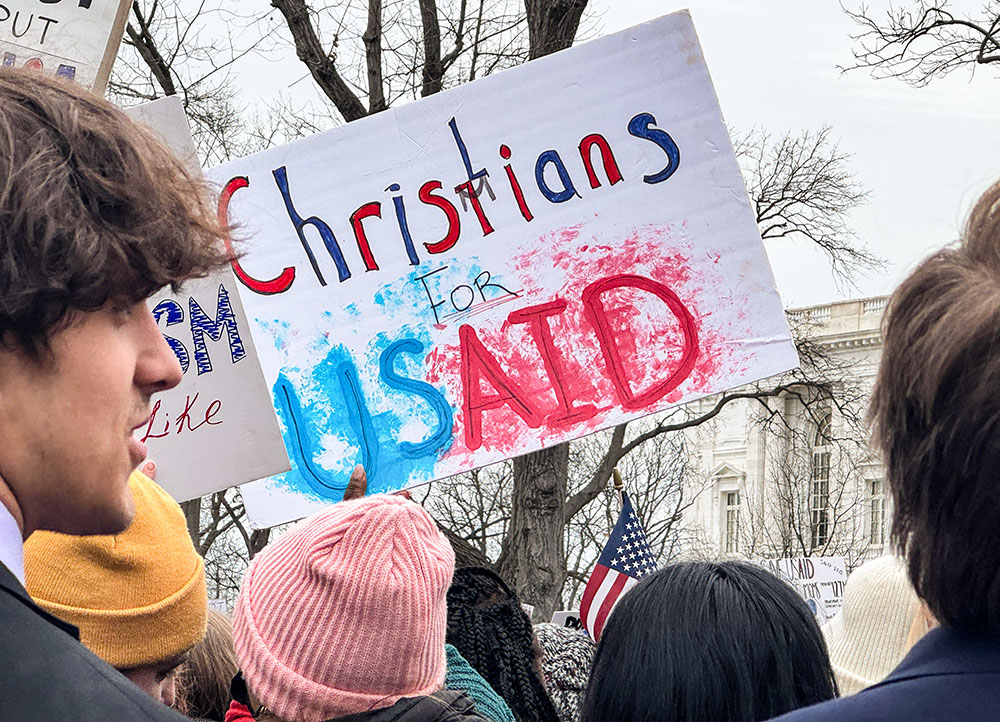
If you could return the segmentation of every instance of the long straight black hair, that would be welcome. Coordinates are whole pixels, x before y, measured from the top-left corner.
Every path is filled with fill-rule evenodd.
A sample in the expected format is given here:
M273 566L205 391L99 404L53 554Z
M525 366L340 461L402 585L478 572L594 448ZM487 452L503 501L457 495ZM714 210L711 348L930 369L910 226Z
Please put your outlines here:
M756 722L838 696L824 640L809 607L789 585L760 567L734 562L715 563L681 563L667 567L646 578L622 597L603 629L580 722Z

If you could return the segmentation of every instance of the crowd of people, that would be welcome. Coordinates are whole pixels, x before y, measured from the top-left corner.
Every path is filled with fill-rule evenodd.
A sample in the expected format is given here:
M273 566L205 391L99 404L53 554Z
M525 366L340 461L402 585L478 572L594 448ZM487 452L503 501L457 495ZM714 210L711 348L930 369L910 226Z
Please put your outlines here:
M177 504L150 478L132 431L146 419L151 396L180 382L180 367L144 303L160 287L203 275L230 262L208 191L149 134L108 103L59 80L5 67L0 74L0 563L0 717L19 722L201 719L222 722L568 722L645 721L992 720L1000 714L1000 497L1000 283L1000 183L979 199L961 239L922 262L889 301L883 354L870 415L894 502L892 537L900 556L874 559L853 572L847 584L842 612L822 628L792 587L759 567L732 561L676 563L647 576L621 598L596 645L580 631L531 622L516 592L489 568L455 568L454 551L428 514L406 496L356 493L299 523L252 559L231 618L207 607L204 569Z

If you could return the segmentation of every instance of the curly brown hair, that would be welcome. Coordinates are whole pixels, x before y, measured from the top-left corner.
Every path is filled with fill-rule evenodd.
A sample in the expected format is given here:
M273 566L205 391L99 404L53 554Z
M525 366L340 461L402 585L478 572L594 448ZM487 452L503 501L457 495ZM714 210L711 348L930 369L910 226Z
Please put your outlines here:
M0 72L0 341L36 355L47 349L50 335L71 318L74 311L95 311L110 301L140 302L168 284L174 287L190 278L205 276L231 260L222 239L226 231L213 208L213 193L204 181L191 175L154 135L106 101L69 82L24 69L2 68Z

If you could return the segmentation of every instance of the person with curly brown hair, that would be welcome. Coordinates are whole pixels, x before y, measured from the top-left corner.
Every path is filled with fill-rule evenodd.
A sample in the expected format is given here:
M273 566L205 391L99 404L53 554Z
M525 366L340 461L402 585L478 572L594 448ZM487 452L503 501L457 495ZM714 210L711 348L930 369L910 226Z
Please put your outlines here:
M80 535L117 534L130 524L135 511L127 479L145 457L145 447L132 435L149 421L151 396L178 384L182 369L152 318L146 299L162 287L206 275L229 262L211 193L151 134L107 102L70 83L26 70L2 68L0 72L0 656L7 661L0 679L0 718L25 722L62 719L90 722L113 720L175 720L179 718L77 642L77 629L36 606L24 589L23 541L38 529Z

